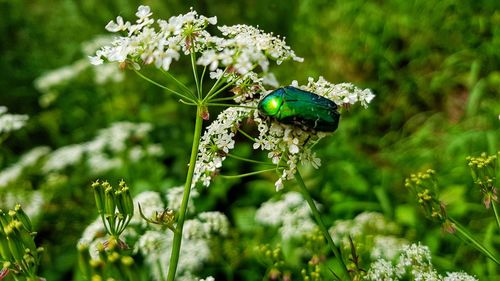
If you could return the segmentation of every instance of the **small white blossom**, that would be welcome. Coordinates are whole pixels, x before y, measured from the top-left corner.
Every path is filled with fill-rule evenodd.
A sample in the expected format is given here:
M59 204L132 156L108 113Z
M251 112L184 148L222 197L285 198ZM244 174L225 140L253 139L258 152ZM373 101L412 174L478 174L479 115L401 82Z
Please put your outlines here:
M152 271L152 276L154 280L162 280L161 276L167 276L168 267L162 265L169 265L173 235L171 231L162 232L154 230L149 230L140 237L135 249L141 252L145 259L145 263L151 267ZM189 239L183 238L179 261L177 269L179 276L198 270L210 257L210 249L206 240L198 239Z
M81 237L78 243L81 244L90 245L95 239L100 237L104 237L106 233L106 230L100 217L99 217L87 226L83 232Z
M476 277L471 276L464 272L449 272L448 271L447 276L444 277L443 281L477 281L478 279L474 278Z
M264 202L257 211L255 217L256 221L262 224L278 227L281 235L283 239L298 238L314 230L317 227L311 218L310 210L300 193L294 192L287 192L281 200Z
M364 276L364 280L383 281L393 281L400 280L398 275L394 267L391 263L391 262L381 259L380 259L372 263L365 277Z
M205 132L201 139L193 180L193 186L197 181L202 181L205 186L209 185L213 174L222 166L222 163L226 158L227 153L234 148L234 136L241 121L249 114L250 110L245 108L230 107L221 112L217 118L207 127Z
M0 106L0 136L3 134L10 133L10 132L18 130L25 126L26 123L29 118L27 115L11 114L7 114L7 107L3 106Z
M180 186L176 187L168 188L166 192L167 207L175 211L179 211L180 209L184 193L184 188L183 186ZM198 197L199 195L198 191L194 190L191 190L191 191L188 203L187 212L190 213L194 213L195 209L194 202L193 204L193 199Z

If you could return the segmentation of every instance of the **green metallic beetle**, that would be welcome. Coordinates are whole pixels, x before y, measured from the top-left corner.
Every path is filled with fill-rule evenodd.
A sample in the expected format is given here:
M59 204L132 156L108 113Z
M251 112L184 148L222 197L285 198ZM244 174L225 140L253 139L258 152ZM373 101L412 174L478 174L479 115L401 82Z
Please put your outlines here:
M327 132L333 132L337 129L340 117L336 104L332 101L316 94L293 87L289 86L277 89L269 94L260 101L258 105L258 110L262 115L271 117L284 124L297 125L307 130L313 130Z

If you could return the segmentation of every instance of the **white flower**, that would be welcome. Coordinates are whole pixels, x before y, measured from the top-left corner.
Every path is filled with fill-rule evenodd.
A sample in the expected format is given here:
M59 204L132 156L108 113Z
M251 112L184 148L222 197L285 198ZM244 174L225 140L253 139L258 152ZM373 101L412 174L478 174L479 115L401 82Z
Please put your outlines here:
M377 235L373 238L374 244L371 250L370 254L372 259L376 259L383 258L387 260L393 260L400 252L403 247L407 245L407 241L403 239L392 236Z
M380 259L372 263L365 277L364 276L364 280L377 281L394 281L399 280L399 277L394 267L391 263L391 262L381 259Z
M106 231L101 218L99 217L87 226L83 232L81 237L78 243L81 244L90 245L95 239L100 237L104 237L106 233Z
M464 272L448 272L446 277L444 277L443 281L477 281L478 279L474 278L476 277L471 276Z
M29 118L27 115L11 114L6 114L8 108L4 106L0 106L0 136L3 134L18 130L25 126L26 123Z
M229 222L227 218L223 213L217 212L203 212L198 215L196 219L187 220L184 226L183 234L185 238L190 239L208 239L215 235L227 236L229 229Z
M400 250L399 260L395 266L388 259L378 259L370 265L370 267L364 279L372 281L385 280L389 281L396 280L434 281L474 281L478 279L463 272L448 272L446 277L441 276L433 267L431 260L431 256L428 247L419 243L410 245L403 246Z
M116 19L116 24L114 21L110 21L106 26L105 29L111 32L117 32L126 30L130 27L130 23L128 22L125 23L122 17L120 16L119 15Z
M294 192L287 192L281 200L264 202L256 213L255 218L258 223L278 227L281 235L284 239L298 238L314 230L316 226L312 220L310 214L310 210L300 193Z
M138 8L138 10L135 15L140 19L138 20L143 20L148 17L152 15L151 11L149 6L141 5Z
M166 192L167 207L175 211L179 211L180 209L184 193L184 188L183 186L180 186L176 187L168 188ZM193 204L193 199L198 197L199 193L195 190L191 190L191 192L188 203L187 212L190 213L194 213L195 209L194 202Z
M209 185L212 174L216 172L222 165L222 161L224 161L229 150L233 149L235 144L234 140L235 132L243 118L249 115L250 110L245 108L230 107L221 112L217 118L207 128L201 139L193 180L193 185L197 182L202 181L205 186Z
M168 266L163 266L169 264L173 235L171 231L162 232L162 231L150 230L143 234L136 245L135 250L140 252L144 257L145 262L152 270L152 276L154 280L162 280L161 276L167 276ZM179 261L177 269L179 276L198 270L208 259L211 253L207 241L199 239L189 239L183 238Z

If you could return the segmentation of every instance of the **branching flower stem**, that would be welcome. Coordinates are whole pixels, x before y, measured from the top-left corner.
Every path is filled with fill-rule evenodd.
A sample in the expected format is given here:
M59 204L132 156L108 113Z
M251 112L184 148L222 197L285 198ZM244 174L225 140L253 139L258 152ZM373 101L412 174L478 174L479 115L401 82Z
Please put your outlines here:
M220 177L228 179L240 178L244 177L251 176L259 174L268 172L277 170L277 168L271 168L273 169L268 169L251 172L242 174L234 175L219 175L219 177Z
M343 273L339 276L344 277L340 280L351 280L348 270L344 261L341 256L340 249L336 246L327 229L321 217L320 213L308 191L308 190L298 170L295 174L295 178L299 186L300 190L302 194L306 200L311 210L316 221L335 257L343 271Z
M179 258L180 250L182 239L182 234L191 188L192 182L197 156L199 146L201 137L203 120L201 116L202 110L202 106L198 105L197 108L195 127L193 137L192 147L188 171L184 188L183 197L181 204L177 225L175 229L170 260L167 281L172 281L175 279L175 275Z
M150 83L163 89L166 90L171 93L180 97L188 100L194 103L195 103L195 100L178 92L167 87L147 77L138 71L136 70L134 70L137 75Z
M500 265L500 263L499 259L482 244L475 238L457 221L452 218L449 219L454 223L457 233L459 234L457 236L466 242L470 243L478 250L484 255L493 261L498 265Z
M492 204L492 208L494 213L497 225L500 231L500 220L498 212L496 205L496 202L494 201L490 204Z

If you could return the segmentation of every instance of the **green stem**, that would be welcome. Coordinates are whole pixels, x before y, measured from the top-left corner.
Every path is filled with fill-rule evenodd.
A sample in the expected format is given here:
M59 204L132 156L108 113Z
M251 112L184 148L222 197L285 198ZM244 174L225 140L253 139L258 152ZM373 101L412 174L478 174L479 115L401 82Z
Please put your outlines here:
M160 67L161 72L166 75L180 86L185 92L185 93L190 95L194 98L196 98L196 96L194 96L192 92L186 85L181 82L170 73L167 71L166 71L161 68Z
M223 83L220 81L225 80L224 75L225 75L228 68L229 67L226 67L221 75L215 82L212 86L210 90L208 91L207 96L208 96L214 91L218 89L220 83Z
M173 241L168 274L167 281L173 281L175 277L177 266L179 259L180 250L182 239L182 232L187 210L188 202L190 194L191 188L196 162L201 136L202 130L202 125L203 121L201 115L202 109L201 105L197 107L195 126L193 138L192 147L188 171L184 188L183 198L181 204L177 225L175 229Z
M295 174L295 178L300 188L302 194L306 200L310 208L317 223L334 255L337 260L343 271L343 280L351 280L347 267L345 263L342 258L339 248L335 244L328 231L323 221L314 201L309 193L307 188L298 170L297 170Z
M191 54L191 61L194 78L195 80L197 93L198 99L201 99L201 92L200 85L196 68L195 56L194 47L194 42L191 37L191 39L193 48L192 47Z
M208 103L205 105L209 106L213 106L230 107L237 107L241 108L256 109L256 107L252 106L247 106L235 104L216 103Z
M186 96L159 83L147 77L141 73L139 71L135 70L136 74L145 80L151 83L152 84L157 86L174 94L180 97L188 100L194 103L195 101L189 97Z
M498 210L496 208L496 203L493 199L491 203L492 205L493 211L495 216L497 225L500 230L500 219L498 214Z
M231 97L217 98L209 100L212 102L225 101L231 100L234 100L235 97L233 96Z
M490 252L487 248L478 241L471 235L468 232L464 227L455 220L453 218L449 218L455 225L455 227L457 231L460 235L456 235L461 239L469 242L479 251L492 260L496 263L500 265L500 261L496 258L494 254Z
M238 128L237 131L238 129L238 133L239 132L250 140L254 142L255 142L255 139L251 136L242 130Z
M265 165L272 166L276 166L275 164L267 162L255 160L246 158L231 154L227 154L228 157L236 159L241 161L248 162L252 163Z
M218 89L211 94L207 94L207 95L203 100L204 102L208 102L209 101L214 97L218 95L220 93L225 90L229 87L233 85L237 80L238 79L235 79L225 85L221 88Z
M257 171L247 173L236 175L219 175L220 177L228 179L240 178L249 176L256 175L258 174L267 172L276 170L276 168L271 168L273 169L268 169Z

